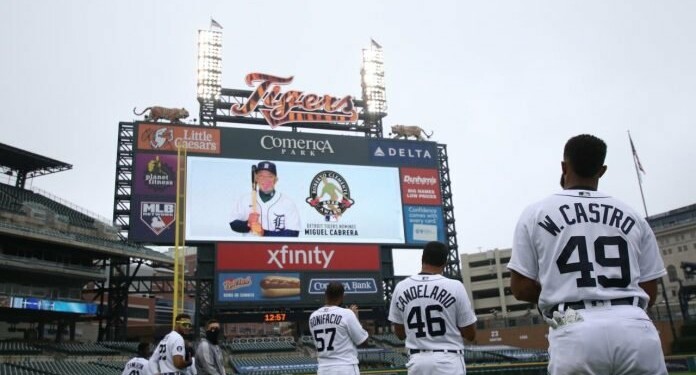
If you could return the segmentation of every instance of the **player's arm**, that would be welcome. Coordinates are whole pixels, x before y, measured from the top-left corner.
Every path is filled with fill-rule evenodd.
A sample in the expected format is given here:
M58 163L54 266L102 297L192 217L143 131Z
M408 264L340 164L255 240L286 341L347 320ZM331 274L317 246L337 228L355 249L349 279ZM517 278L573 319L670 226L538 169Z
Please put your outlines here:
M638 284L647 294L649 298L648 305L648 307L651 307L655 303L657 295L657 279L646 281Z
M470 342L474 341L476 337L476 333L475 324L473 324L463 327L459 327L460 333L463 338Z
M247 221L241 220L235 220L231 222L230 221L230 226L233 231L240 233L248 233L250 230L250 228Z
M264 232L264 236L271 237L298 237L299 235L299 231L293 230L283 229L285 230L273 231L266 231Z
M175 348L172 353L172 357L174 366L178 369L185 369L192 364L191 356L192 352L192 348L191 348L182 341L181 344L175 341L174 346Z
M406 338L405 328L403 324L399 324L393 323L393 330L396 336L401 340L405 340Z
M178 369L184 369L190 365L190 363L187 364L187 363L183 355L174 355L173 358L173 362L174 366Z
M538 302L541 291L541 286L538 282L520 274L510 268L511 274L511 279L510 283L512 292L515 298L519 300L537 304Z

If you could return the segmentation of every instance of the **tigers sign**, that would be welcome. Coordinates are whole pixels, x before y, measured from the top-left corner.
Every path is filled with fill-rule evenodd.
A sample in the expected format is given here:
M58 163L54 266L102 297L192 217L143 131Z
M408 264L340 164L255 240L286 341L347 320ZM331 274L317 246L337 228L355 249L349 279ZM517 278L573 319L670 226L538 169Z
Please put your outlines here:
M357 121L358 115L351 96L346 96L340 99L327 94L321 95L292 90L281 92L281 85L290 84L293 80L293 76L285 78L261 73L251 73L246 76L245 83L252 87L256 85L255 89L243 104L232 104L231 111L234 115L245 116L259 110L269 125L273 128L290 123L349 123Z

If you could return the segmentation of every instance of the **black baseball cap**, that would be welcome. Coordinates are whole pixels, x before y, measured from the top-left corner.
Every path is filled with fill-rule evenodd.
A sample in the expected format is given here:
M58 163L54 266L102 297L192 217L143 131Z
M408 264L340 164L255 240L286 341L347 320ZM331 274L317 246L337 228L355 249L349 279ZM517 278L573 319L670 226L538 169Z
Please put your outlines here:
M259 162L256 168L257 173L258 172L264 170L268 171L272 173L277 176L276 168L275 164L269 161L262 161L260 162Z

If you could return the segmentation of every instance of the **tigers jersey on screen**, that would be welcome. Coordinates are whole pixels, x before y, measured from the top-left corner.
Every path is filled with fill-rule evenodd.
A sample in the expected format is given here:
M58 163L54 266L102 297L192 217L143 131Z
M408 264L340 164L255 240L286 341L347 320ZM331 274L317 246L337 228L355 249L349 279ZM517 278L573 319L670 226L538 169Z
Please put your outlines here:
M355 314L351 310L337 306L325 306L313 312L309 319L309 326L315 345L317 352L317 359L320 366L325 365L347 365L358 364L357 349L356 345L360 345L368 338L368 334L362 327Z
M528 278L539 281L542 287L539 303L540 310L545 311L557 304L585 300L606 300L638 296L647 302L648 296L637 283L653 280L666 274L654 234L646 221L635 211L620 201L600 192L584 190L564 190L526 208L523 212L515 229L511 259L507 267Z
M154 374L150 371L148 364L148 359L140 357L135 357L127 362L121 375L150 375Z
M161 340L155 349L149 361L151 371L156 374L159 373L186 371L177 369L174 365L174 356L179 355L185 358L185 343L183 338L177 331L172 331Z
M283 194L276 191L273 197L269 201L264 202L257 196L257 210L260 215L260 221L264 231L275 231L286 230L300 231L300 218L298 210L295 204ZM246 221L252 209L251 193L248 193L236 202L231 216L233 220L241 220Z
M398 283L393 291L388 318L391 322L404 325L406 336L406 347L410 349L433 350L458 350L464 348L463 339L459 328L468 326L476 322L476 317L463 284L459 281L449 279L441 275L423 275L411 276Z

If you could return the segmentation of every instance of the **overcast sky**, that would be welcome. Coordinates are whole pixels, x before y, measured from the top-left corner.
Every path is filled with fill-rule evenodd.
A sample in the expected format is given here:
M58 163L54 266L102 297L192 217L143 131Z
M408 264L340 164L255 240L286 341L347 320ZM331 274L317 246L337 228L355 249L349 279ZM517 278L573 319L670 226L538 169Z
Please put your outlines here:
M131 109L157 105L186 108L197 118L196 91L197 29L207 29L211 16L223 26L223 88L246 88L243 78L249 71L295 77L292 89L360 97L360 54L373 38L384 46L388 109L385 125L415 124L434 132L433 140L447 145L460 252L510 247L515 223L524 206L557 190L563 144L572 135L591 132L608 143L607 172L599 188L643 211L627 134L629 129L646 173L643 186L650 215L696 203L694 163L696 159L696 39L696 1L555 1L268 1L33 1L5 0L0 3L0 142L73 164L74 169L28 182L105 217L112 218L118 121L136 120Z

